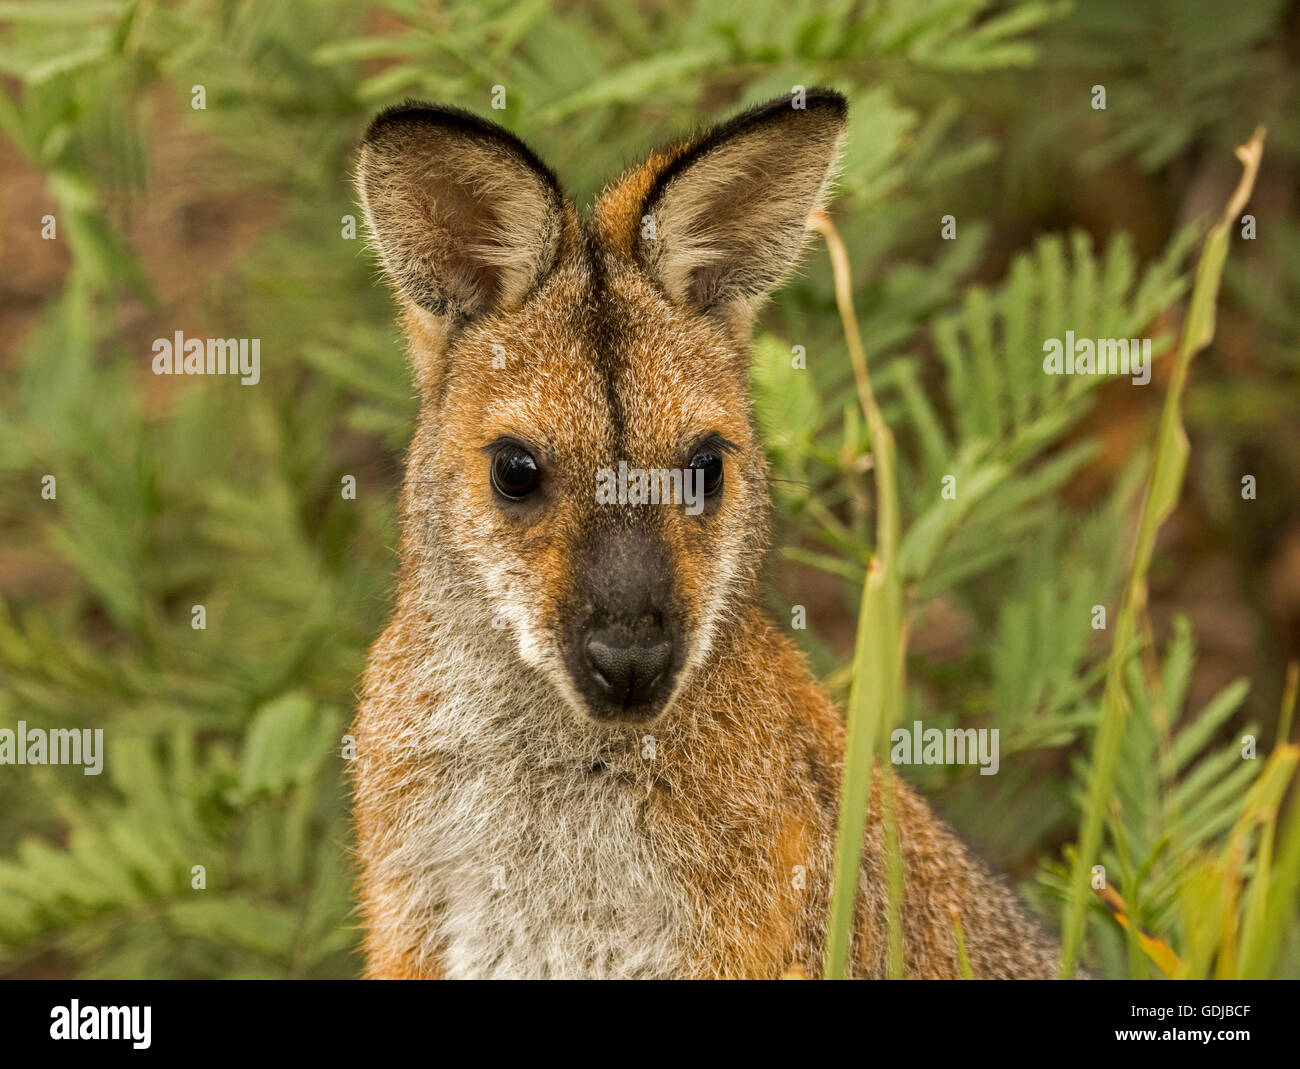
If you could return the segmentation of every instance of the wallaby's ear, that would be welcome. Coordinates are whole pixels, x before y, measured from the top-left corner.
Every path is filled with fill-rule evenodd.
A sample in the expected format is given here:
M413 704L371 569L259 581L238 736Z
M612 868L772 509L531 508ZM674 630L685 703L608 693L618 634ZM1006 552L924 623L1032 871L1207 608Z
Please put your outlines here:
M360 149L357 184L369 229L387 274L412 302L438 317L473 318L497 308L518 305L541 280L557 258L563 215L563 198L556 179L525 144L509 132L460 109L410 103L384 111L372 122Z
M826 89L808 89L804 94L781 98L753 108L695 139L656 176L641 207L641 234L634 244L640 261L671 299L699 310L752 316L764 298L796 264L806 238L806 218L822 206L839 156L848 106L842 94Z

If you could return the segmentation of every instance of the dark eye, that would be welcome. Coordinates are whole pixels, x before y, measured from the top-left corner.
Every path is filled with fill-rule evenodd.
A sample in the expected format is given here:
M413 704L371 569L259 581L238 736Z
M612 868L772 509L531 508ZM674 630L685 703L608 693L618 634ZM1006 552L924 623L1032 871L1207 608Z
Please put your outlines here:
M517 445L505 445L494 454L491 469L491 482L494 489L504 497L514 500L525 498L535 492L540 484L541 472L533 456Z
M699 469L703 471L703 490L706 495L713 495L721 488L723 477L723 463L720 453L709 449L703 449L695 454L690 463L691 469Z

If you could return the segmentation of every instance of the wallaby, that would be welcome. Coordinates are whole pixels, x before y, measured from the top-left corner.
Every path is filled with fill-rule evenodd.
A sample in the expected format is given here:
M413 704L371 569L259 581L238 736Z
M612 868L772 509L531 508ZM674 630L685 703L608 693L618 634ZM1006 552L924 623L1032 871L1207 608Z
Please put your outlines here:
M379 114L360 146L357 182L371 239L400 300L421 405L403 482L399 588L392 620L372 649L355 727L355 816L369 978L769 978L821 974L844 740L841 717L760 600L760 572L770 529L766 458L751 415L748 339L758 307L799 258L810 214L824 205L843 139L848 104L838 92L816 89L758 106L717 127L656 151L604 192L586 219L565 198L554 174L513 134L460 109L410 103ZM895 780L905 873L903 940L906 973L919 978L960 976L952 908L958 911L976 977L1052 977L1060 951L1036 920L901 780ZM886 890L878 772L865 841L851 959L852 975L877 978L886 972ZM621 465L678 475L664 484L700 506L602 498L598 488Z

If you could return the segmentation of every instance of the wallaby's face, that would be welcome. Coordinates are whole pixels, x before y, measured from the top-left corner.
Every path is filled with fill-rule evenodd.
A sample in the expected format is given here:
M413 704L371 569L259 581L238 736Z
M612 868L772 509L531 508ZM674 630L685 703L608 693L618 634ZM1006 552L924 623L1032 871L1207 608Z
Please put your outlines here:
M577 714L599 722L646 722L664 713L697 673L710 671L709 653L741 604L752 597L766 537L766 468L749 412L747 339L754 311L798 257L809 212L821 204L840 143L845 103L835 94L813 90L805 100L774 102L650 159L603 196L589 222L565 202L553 177L513 135L459 111L412 106L387 112L374 122L362 148L358 184L379 256L402 295L423 404L410 463L407 518L416 546L438 543L476 605L512 632L521 659L541 669Z
M421 472L439 532L516 638L523 658L545 669L576 709L596 718L647 719L660 712L707 652L722 609L753 578L761 550L765 505L763 452L750 427L743 359L722 333L678 312L642 280L580 263L559 269L520 310L486 316L452 344L441 398L426 402L419 434L431 444L428 469ZM617 482L622 471L675 472L659 504L619 501Z

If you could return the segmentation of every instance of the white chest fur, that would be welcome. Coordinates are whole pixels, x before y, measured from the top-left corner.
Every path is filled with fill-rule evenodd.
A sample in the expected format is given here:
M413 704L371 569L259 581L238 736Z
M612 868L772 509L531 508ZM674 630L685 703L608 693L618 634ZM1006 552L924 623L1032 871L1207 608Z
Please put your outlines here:
M440 695L435 708L423 710L402 746L434 758L437 774L405 791L400 816L387 831L386 867L417 893L402 905L403 924L428 933L425 949L447 978L671 977L684 973L691 922L689 903L672 867L673 843L655 841L643 818L653 779L638 731L607 732L579 722L535 674L521 666L501 667L462 646L430 654L414 690Z

